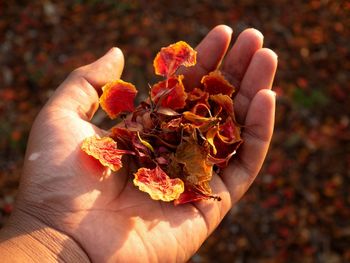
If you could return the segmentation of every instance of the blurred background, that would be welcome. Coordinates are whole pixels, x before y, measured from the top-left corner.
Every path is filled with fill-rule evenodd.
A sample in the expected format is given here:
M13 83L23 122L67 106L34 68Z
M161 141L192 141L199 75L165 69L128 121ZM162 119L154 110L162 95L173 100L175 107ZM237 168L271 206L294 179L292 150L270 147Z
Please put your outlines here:
M256 182L239 204L232 209L220 226L204 244L190 262L350 262L350 109L349 105L350 79L350 1L320 0L303 1L272 0L262 1L247 0L125 1L43 1L0 1L0 227L4 224L12 211L28 135L33 119L55 89L74 68L91 62L102 55L113 46L119 46L125 54L126 64L123 79L132 82L141 90L154 81L152 61L159 48L182 39L194 46L217 24L226 24L234 28L234 39L244 28L255 27L264 34L265 46L274 50L279 55L279 66L274 86L277 96L277 111L275 133L266 162Z

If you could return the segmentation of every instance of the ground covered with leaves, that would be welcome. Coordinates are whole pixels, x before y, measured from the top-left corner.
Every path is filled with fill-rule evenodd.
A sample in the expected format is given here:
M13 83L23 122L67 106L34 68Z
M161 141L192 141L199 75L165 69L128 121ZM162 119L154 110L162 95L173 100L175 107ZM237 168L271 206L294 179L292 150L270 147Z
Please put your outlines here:
M16 193L28 134L34 118L53 91L74 68L92 61L114 46L120 47L125 54L126 64L123 79L140 87L139 100L146 98L147 83L154 83L152 61L160 47L166 46L179 40L184 40L194 46L216 24L227 24L233 28L235 37L245 28L255 27L265 35L265 46L275 50L279 58L279 66L274 88L277 93L277 109L275 133L267 159L258 179L240 203L232 209L219 227L190 261L195 262L339 262L350 261L350 138L350 109L348 105L350 88L350 4L346 1L292 1L281 0L255 1L248 0L232 1L225 0L211 1L169 1L165 6L163 1L78 1L30 1L15 5L6 0L0 3L0 227L5 223L12 210L14 197ZM98 112L94 122L108 127L109 123L102 112Z

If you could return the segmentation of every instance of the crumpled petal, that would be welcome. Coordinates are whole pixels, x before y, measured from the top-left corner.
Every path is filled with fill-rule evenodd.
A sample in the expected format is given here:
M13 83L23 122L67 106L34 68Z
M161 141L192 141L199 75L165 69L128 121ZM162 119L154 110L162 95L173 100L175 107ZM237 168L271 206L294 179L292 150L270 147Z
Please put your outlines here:
M242 142L240 135L240 128L236 126L235 122L229 117L224 124L220 125L218 130L214 138L213 142L214 146L217 151L215 154L213 149L214 158L218 160L222 159L222 165L215 164L220 167L229 160L228 156L232 157Z
M121 159L124 154L135 154L131 151L117 149L117 144L112 138L108 137L99 138L95 136L89 137L84 140L82 144L81 149L87 153L87 154L92 156L100 162L104 166L109 167L112 171L116 171L120 169L122 165Z
M194 185L186 185L185 190L179 197L178 199L174 201L174 205L178 205L202 200L215 199L219 201L222 199L220 197L212 194L212 191L208 181L207 181Z
M187 67L192 66L196 64L196 51L191 48L185 41L180 41L176 43L163 48L161 50L156 56L153 63L156 75L159 75L168 77L173 76L178 68L182 65Z
M206 105L209 106L208 100L209 96L209 93L199 88L195 88L192 90L187 92L187 105L190 109L198 103L201 103ZM185 89L186 91L186 86Z
M232 96L233 92L235 91L235 87L227 81L219 70L216 70L212 72L202 78L201 82L204 86L205 90L206 91L211 95L217 94L221 94L220 93L225 95Z
M210 96L210 100L215 102L218 105L224 110L226 114L224 115L229 116L234 119L234 110L232 98L227 95L219 94L215 94L217 95L212 95Z
M212 127L207 131L206 136L207 141L212 148L212 151L215 156L217 154L217 150L214 142L215 137L216 137L219 130L219 129L218 125Z
M181 179L177 178L171 179L158 165L156 168L152 169L145 168L141 168L135 173L135 177L133 181L134 183L140 190L149 194L153 200L160 200L168 202L177 199L184 190L184 183Z
M230 117L228 118L227 118L224 124L220 125L219 130L218 136L223 142L231 144L241 140L240 133L240 129Z
M210 196L205 195L199 192L192 190L187 187L186 187L184 192L179 196L179 198L174 201L174 205L186 204L187 203L195 202L197 201L210 199Z
M184 165L184 171L186 175L186 181L192 184L198 184L202 182L210 180L212 176L213 165L207 161L207 156L208 154L207 149L202 146L198 145L195 141L191 140L189 141L183 141L178 147L176 151L175 156L177 162Z
M190 125L194 128L200 128L198 129L202 132L205 132L213 126L217 124L220 120L219 118L215 117L203 117L199 115L193 113L189 111L187 111L183 113L184 120L185 119L189 121L190 121Z
M134 85L130 83L123 81L119 79L109 83L102 87L103 93L100 99L100 104L102 108L108 115L112 119L116 118L120 113L125 112L132 112L134 109L134 101L137 91Z
M187 95L184 89L184 86L182 82L183 75L181 75L176 77L172 77L166 80L157 83L152 87L151 92L151 97L155 104L160 103L161 106L175 110L182 109L186 105L185 100L186 102Z

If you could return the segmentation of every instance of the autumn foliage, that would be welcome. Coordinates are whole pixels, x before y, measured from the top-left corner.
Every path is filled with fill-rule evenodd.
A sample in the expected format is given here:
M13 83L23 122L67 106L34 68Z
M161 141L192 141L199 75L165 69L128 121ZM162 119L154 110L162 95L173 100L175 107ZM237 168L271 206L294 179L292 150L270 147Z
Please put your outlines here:
M181 41L161 49L153 63L156 74L164 77L165 79L151 86L148 99L142 102L138 107L134 108L134 101L137 91L133 84L118 80L107 84L102 88L103 93L100 99L100 105L112 119L129 114L129 118L122 118L121 123L111 129L108 136L102 138L94 137L86 138L82 145L82 150L99 160L101 164L116 172L123 164L122 159L123 155L130 155L137 162L139 169L133 173L133 182L140 190L148 193L153 200L174 201L175 205L211 198L221 200L211 191L210 182L213 176L226 166L242 142L240 135L240 128L235 119L233 97L235 89L218 69L203 77L200 85L193 89L185 88L185 76L175 74L180 66L190 67L196 64L196 52L186 43Z

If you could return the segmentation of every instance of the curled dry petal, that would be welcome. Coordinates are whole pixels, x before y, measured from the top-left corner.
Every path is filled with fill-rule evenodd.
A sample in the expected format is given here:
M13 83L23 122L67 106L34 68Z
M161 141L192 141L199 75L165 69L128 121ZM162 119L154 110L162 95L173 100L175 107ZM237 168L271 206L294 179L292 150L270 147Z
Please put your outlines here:
M217 95L212 95L210 96L210 100L215 102L218 105L226 112L226 116L231 116L229 117L234 118L234 110L232 98L227 95L219 94L215 94Z
M171 179L158 165L155 169L142 168L138 169L137 173L135 173L135 177L133 181L134 183L140 190L149 194L153 200L160 200L169 202L177 199L184 190L184 183L181 179L177 178Z
M211 198L199 192L192 190L187 187L186 187L185 191L179 196L179 198L174 201L174 204L177 205L203 200L205 200Z
M230 117L229 117L223 125L220 125L218 136L223 142L230 143L234 143L241 140L240 133L240 129Z
M218 166L222 168L224 163L227 163L230 158L235 152L240 145L242 141L240 134L240 128L236 126L232 119L229 117L224 124L219 125L216 129L212 128L212 129L208 131L206 135L208 143L211 145L213 157L212 162L215 158L217 160L213 162ZM222 165L218 165L219 162Z
M205 91L212 95L216 94L220 94L220 93L225 95L232 96L233 92L235 91L235 87L227 81L219 70L217 70L210 73L202 78L201 82L204 86Z
M100 138L93 136L94 137L89 137L84 140L82 144L81 149L87 153L87 154L92 156L96 159L103 165L110 168L113 172L119 170L122 166L121 157L122 159L123 154L135 154L131 151L117 149L117 144L111 137L106 137Z
M219 130L219 128L217 125L212 127L207 131L206 135L206 139L209 144L212 148L212 151L215 156L217 154L217 150L215 145L214 140Z
M196 201L212 199L220 200L222 199L218 196L212 195L212 193L211 188L208 181L207 181L194 185L186 185L185 191L180 195L178 199L174 201L175 206L176 205L183 204L191 202L196 202Z
M202 132L205 132L213 126L217 124L220 120L220 118L214 117L204 117L200 116L188 111L187 111L183 113L184 120L185 119L191 122L191 126L194 128L200 128L198 129Z
M108 136L103 138L94 137L88 138L82 143L82 149L88 154L99 160L104 165L116 172L122 165L122 154L132 154L136 165L140 167L136 173L133 182L142 191L147 192L153 200L174 201L175 205L213 198L219 200L218 196L213 195L209 183L216 168L225 168L242 141L240 134L240 128L235 120L232 95L235 91L235 86L231 85L220 71L216 70L203 77L199 86L193 89L185 86L184 75L175 76L176 72L180 66L193 66L196 62L196 52L185 42L181 41L161 49L153 63L156 73L166 78L150 87L150 97L134 109L134 99L137 93L136 89L132 84L119 80L106 84L103 88L103 93L100 99L101 106L112 120L122 113L131 112L123 121L112 128Z
M152 87L151 92L151 97L153 101L157 104L159 104L163 107L169 108L175 110L181 109L185 107L186 103L185 103L187 96L186 91L185 93L183 82L182 84L183 75L181 75L176 77L172 77L166 80L157 83Z
M182 65L187 67L192 66L196 64L196 51L191 48L185 41L180 41L176 43L163 48L161 50L156 56L153 64L155 69L155 73L158 75L169 77L175 74L176 70Z
M198 103L207 105L208 107L209 105L208 101L209 97L209 93L198 88L196 88L189 92L187 92L187 99L186 103L188 108L190 108L194 107ZM186 87L185 88L186 90Z
M215 157L209 154L208 157L208 161L213 164L220 168L226 168L232 156L236 155L236 151L239 147L243 141L238 141L238 142L231 145L230 145L229 149L231 150L227 151L226 155L223 155L223 157Z
M121 80L118 80L108 83L103 87L102 86L103 93L100 99L100 104L102 108L108 115L112 119L116 118L120 113L125 112L132 112L134 109L134 101L137 91L134 85L130 83Z

